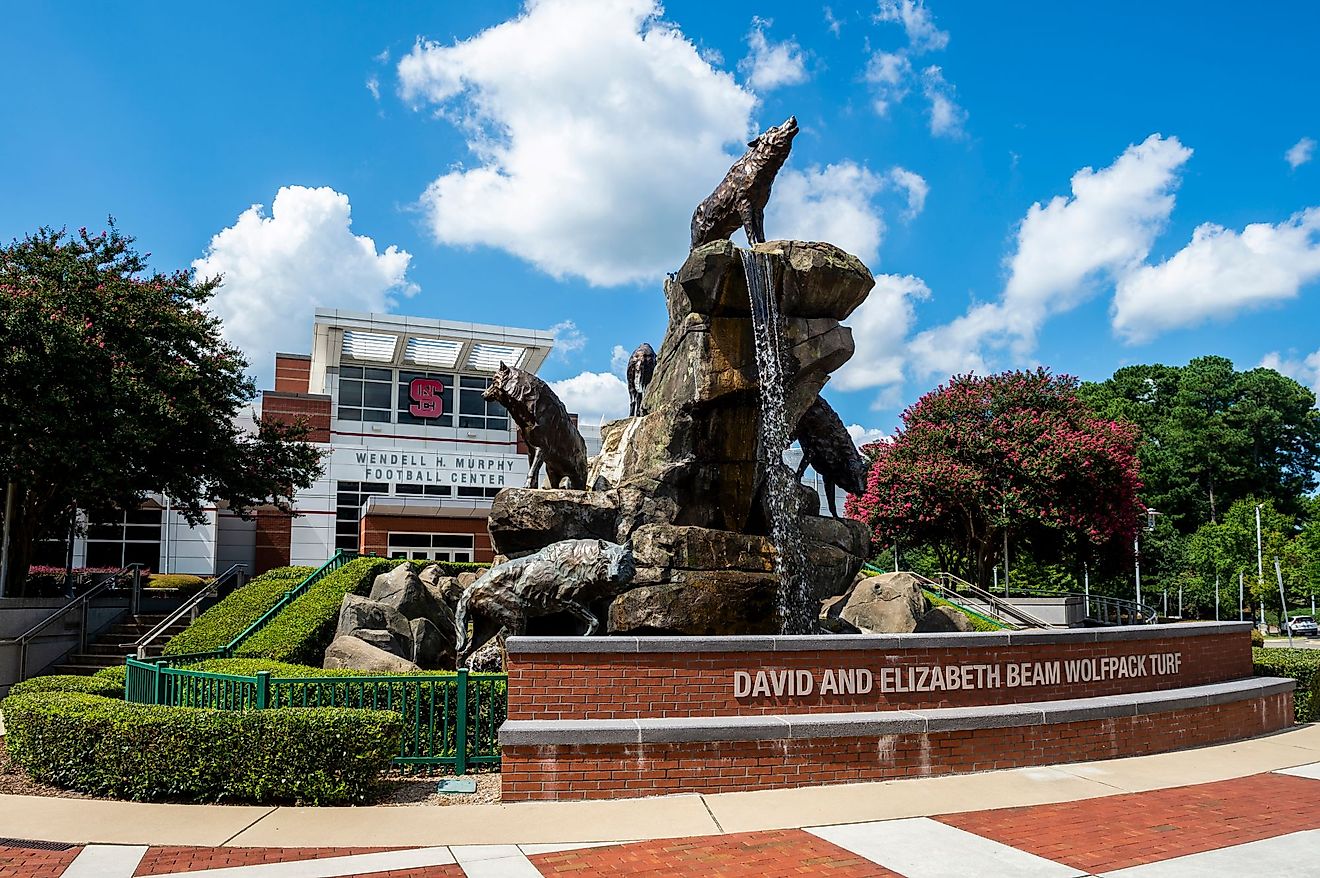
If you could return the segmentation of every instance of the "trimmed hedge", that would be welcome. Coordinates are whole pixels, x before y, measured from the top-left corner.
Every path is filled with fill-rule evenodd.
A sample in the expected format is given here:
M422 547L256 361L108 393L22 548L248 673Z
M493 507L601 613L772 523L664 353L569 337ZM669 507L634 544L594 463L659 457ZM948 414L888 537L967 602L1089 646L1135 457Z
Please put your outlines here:
M227 645L279 601L287 590L297 585L313 572L313 567L283 567L268 571L235 590L207 610L185 630L172 638L164 648L164 655L189 654L217 650Z
M179 574L151 574L144 584L146 588L153 589L171 590L186 589L190 591L194 591L206 582L205 578L197 575Z
M416 560L411 562L414 568L418 571L432 565L438 565L441 569L443 575L450 576L456 576L465 572L476 572L494 566L489 562L459 562Z
M1295 720L1299 723L1311 722L1320 717L1320 650L1279 648L1253 648L1253 671L1254 675L1292 678L1297 682L1294 693Z
M959 611L968 619L974 631L983 632L994 632L1004 630L1004 626L987 619L942 598L929 591L922 589L927 600L933 607L940 606L946 606Z
M351 593L367 594L376 576L404 562L372 557L361 557L353 560L317 581L260 630L256 632L235 650L238 657L260 658L305 665L319 664L333 636L344 596Z
M309 665L297 664L262 658L222 658L208 660L187 665L188 669L206 672L246 676L252 676L261 671L269 672L273 678L336 677L369 676L454 676L454 671L439 670L404 672L372 672L350 669L327 669Z
M370 800L380 775L398 752L402 733L402 719L394 712L331 708L278 709L257 711L226 711L134 705L84 693L32 692L8 697L2 704L8 733L5 739L11 759L37 780L92 794L139 800L180 799L199 802L238 801L259 803L289 801L312 805L357 803Z
M92 675L92 679L107 681L114 684L120 690L121 696L125 685L127 669L125 665L121 664L102 669L96 672Z
M34 677L15 684L9 690L9 696L39 692L79 692L122 700L124 693L124 686L122 678L117 682L106 677L73 675L49 675Z

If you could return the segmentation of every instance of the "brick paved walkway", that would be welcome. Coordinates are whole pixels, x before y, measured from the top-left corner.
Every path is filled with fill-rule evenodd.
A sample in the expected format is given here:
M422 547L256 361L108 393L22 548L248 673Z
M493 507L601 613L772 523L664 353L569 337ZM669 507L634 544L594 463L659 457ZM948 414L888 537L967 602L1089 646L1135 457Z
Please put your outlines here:
M1064 803L796 830L767 831L609 845L482 845L411 849L351 848L120 847L94 844L56 852L26 847L12 838L0 846L0 878L127 878L150 875L187 875L199 878L519 878L612 875L658 878L800 878L943 878L962 874L979 878L1079 878L1092 875L1134 878L1236 874L1320 874L1320 764L1231 780Z

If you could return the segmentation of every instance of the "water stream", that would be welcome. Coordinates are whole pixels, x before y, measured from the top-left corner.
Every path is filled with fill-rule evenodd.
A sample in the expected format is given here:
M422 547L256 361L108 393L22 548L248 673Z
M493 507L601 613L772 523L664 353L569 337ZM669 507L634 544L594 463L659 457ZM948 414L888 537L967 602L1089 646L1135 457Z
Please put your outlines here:
M776 548L776 573L779 579L778 600L784 634L814 633L816 616L805 578L805 555L798 518L797 495L792 472L783 464L783 454L789 444L790 426L787 422L782 328L777 302L773 289L773 272L769 254L740 249L750 299L761 402L761 425L760 448L762 468L766 475L766 502L772 540Z

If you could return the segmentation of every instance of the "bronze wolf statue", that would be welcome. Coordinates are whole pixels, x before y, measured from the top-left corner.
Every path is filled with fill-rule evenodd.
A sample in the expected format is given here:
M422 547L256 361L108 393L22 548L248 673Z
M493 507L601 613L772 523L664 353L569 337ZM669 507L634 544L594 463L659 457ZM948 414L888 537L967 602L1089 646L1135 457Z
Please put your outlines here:
M592 602L617 595L631 582L635 569L631 546L590 539L558 541L532 555L498 564L464 590L457 604L455 616L457 667L463 667L469 656L493 636L507 637L524 634L529 618L567 611L587 623L586 637L594 634L601 624L590 608ZM473 620L473 636L468 638L467 621L470 613Z
M741 225L751 245L765 242L763 213L770 196L773 180L787 158L798 129L795 116L791 116L787 121L762 133L748 144L749 149L730 169L715 191L696 208L691 222L691 246L695 248L709 242L728 239Z
M823 478L828 508L832 517L838 518L834 490L837 485L853 496L865 493L868 470L866 462L860 455L840 418L823 397L818 396L799 421L795 433L802 450L802 458L795 477L800 481L807 467L811 466Z
M501 362L489 386L483 393L483 399L497 401L509 411L529 448L529 471L527 487L537 487L540 469L543 463L552 488L567 486L581 491L586 489L587 456L585 443L562 402L545 382L534 375Z
M653 376L656 365L656 353L649 343L643 343L634 350L627 364L627 379L630 401L629 417L636 417L645 414L642 402L643 395Z

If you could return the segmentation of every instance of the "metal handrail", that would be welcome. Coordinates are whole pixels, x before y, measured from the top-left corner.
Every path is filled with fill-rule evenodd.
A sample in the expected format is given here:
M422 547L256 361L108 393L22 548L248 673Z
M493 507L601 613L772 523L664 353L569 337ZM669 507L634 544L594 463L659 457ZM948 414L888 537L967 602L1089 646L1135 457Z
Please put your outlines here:
M148 632L131 643L121 644L121 646L130 649L138 659L145 659L148 647L180 619L185 615L189 615L191 620L197 619L199 605L208 598L216 594L219 588L231 578L238 579L247 569L247 564L235 564L213 579L177 609Z
M1049 623L1011 603L1005 599L947 572L942 571L935 574L933 578L940 589L947 589L957 594L964 594L984 603L1002 619L1008 618L1030 627L1052 627Z
M131 602L136 605L141 586L141 575L142 565L135 563L110 574L102 581L84 593L74 598L50 615L40 621L18 636L1 642L19 644L19 655L17 679L21 681L26 679L28 651L30 644L41 631L74 609L79 610L79 652L86 650L88 638L88 609L91 599L114 588L118 583L120 577L126 573L131 573L133 579Z

